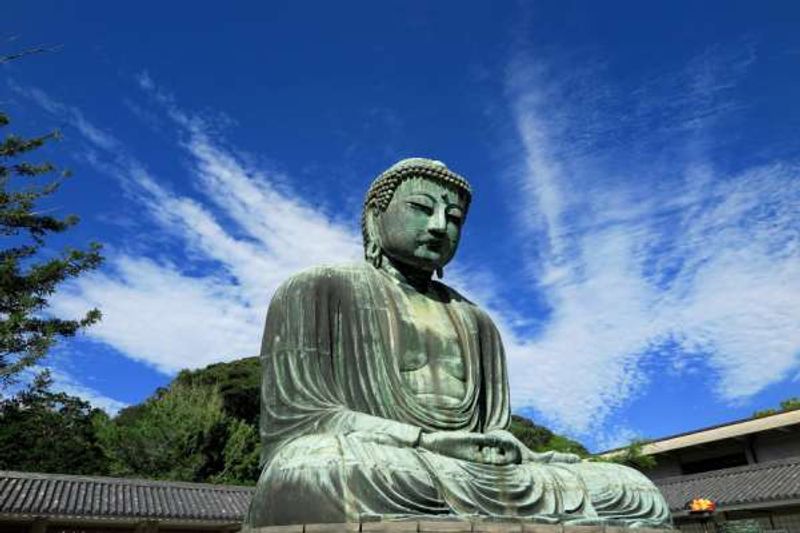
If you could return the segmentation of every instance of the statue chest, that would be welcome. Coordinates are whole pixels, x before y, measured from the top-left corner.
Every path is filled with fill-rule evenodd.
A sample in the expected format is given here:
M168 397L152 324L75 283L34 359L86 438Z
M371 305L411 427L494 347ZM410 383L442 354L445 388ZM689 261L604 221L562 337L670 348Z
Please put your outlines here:
M397 347L398 367L403 380L408 389L420 399L428 403L444 406L457 405L464 397L466 392L467 370L464 350L446 303L418 294L404 297L401 308L399 341Z

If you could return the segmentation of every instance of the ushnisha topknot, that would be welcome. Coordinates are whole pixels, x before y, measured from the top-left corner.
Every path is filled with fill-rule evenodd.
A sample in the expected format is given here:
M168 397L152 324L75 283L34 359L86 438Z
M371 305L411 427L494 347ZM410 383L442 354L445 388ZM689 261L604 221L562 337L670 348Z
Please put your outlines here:
M369 241L366 223L367 213L372 209L378 212L385 211L391 200L398 186L405 180L416 177L429 178L454 187L464 196L465 202L464 210L466 214L471 198L472 190L467 180L463 177L449 169L442 161L416 157L401 160L382 173L372 182L365 199L361 222L365 248Z

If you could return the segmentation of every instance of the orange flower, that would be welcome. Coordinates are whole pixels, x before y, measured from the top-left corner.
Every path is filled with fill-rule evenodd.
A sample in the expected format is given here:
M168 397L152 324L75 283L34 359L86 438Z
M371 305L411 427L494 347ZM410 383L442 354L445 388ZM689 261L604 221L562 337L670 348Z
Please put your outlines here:
M715 502L709 499L705 498L698 498L691 500L688 505L689 511L693 513L708 512L714 512L716 508Z

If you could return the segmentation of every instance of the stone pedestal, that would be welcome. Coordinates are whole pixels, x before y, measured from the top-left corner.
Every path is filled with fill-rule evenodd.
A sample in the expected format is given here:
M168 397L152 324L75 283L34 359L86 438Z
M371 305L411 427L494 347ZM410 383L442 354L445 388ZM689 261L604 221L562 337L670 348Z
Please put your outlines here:
M273 526L258 528L243 528L240 533L353 533L357 532L384 533L666 533L673 530L642 528L631 529L599 525L574 526L568 525L521 522L450 520L412 520L378 521L355 523L327 524L312 524L281 526Z

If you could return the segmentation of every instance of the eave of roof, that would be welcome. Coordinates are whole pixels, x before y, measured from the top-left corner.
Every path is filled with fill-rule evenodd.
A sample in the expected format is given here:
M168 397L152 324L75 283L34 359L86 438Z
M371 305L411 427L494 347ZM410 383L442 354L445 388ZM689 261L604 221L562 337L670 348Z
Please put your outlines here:
M738 437L800 424L800 410L794 410L758 418L749 418L663 438L645 443L642 448L642 453L652 455L712 442ZM604 457L612 456L625 448L616 448L599 454Z
M209 529L216 531L221 528L239 531L243 518L215 519L178 519L124 516L120 517L84 515L36 513L8 513L0 512L0 521L6 522L27 524L42 520L49 523L68 523L73 526L106 526L115 528L136 526L149 523L157 522L160 527L166 527L197 530L201 531Z

